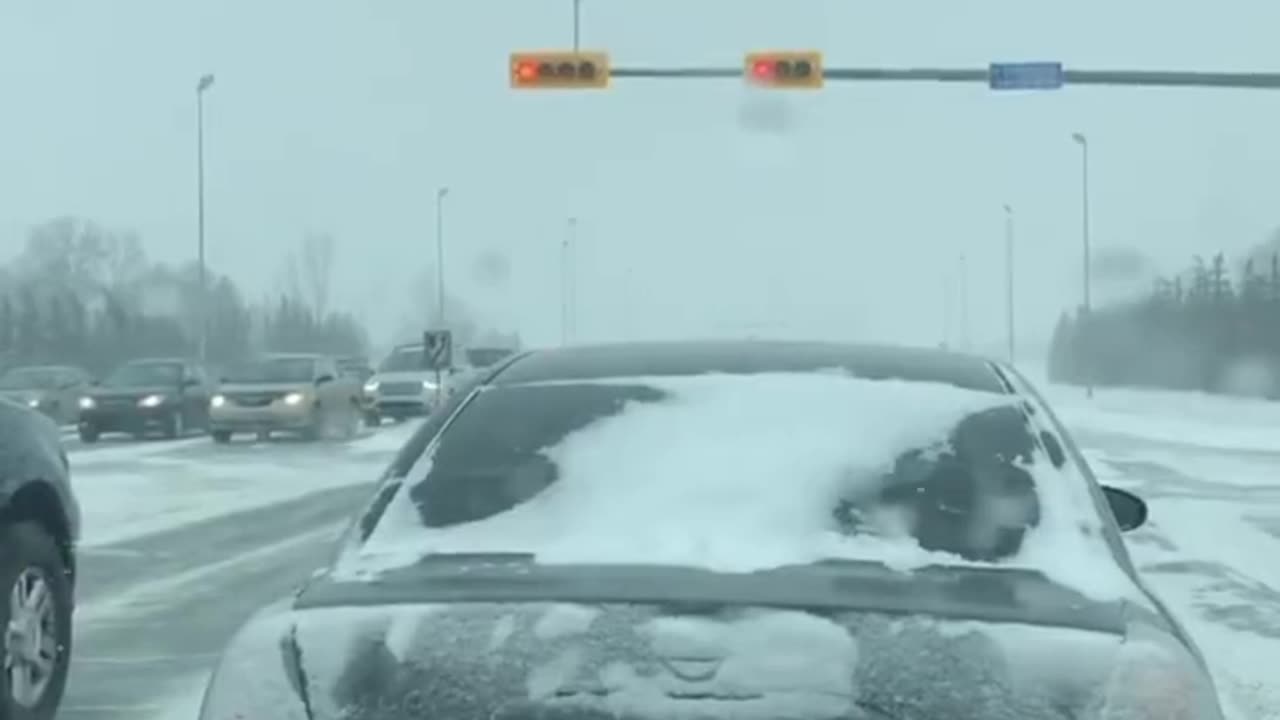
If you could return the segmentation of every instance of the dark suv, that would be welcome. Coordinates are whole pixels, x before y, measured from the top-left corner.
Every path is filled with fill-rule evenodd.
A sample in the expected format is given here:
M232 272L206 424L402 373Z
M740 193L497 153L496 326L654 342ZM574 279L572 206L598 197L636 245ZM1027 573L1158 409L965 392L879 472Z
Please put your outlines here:
M44 415L11 401L0 399L0 629L4 633L1 645L5 671L0 673L0 718L27 718L49 720L54 717L67 681L72 638L71 626L74 598L75 544L79 535L80 511L70 485L68 462L57 426Z

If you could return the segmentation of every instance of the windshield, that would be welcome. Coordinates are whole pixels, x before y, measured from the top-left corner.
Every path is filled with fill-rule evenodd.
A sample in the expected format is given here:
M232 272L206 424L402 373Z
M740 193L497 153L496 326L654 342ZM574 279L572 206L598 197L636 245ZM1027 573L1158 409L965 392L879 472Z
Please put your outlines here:
M134 362L122 365L104 379L102 385L112 387L162 387L175 386L179 383L181 376L181 365L177 363L165 362Z
M424 370L424 351L422 346L414 347L398 348L386 357L379 367L379 372L411 372Z
M245 364L235 368L224 376L224 382L231 384L277 383L308 383L314 378L315 361L310 358L270 358Z
M941 385L794 374L771 376L667 378L644 382L498 386L480 392L446 428L422 478L409 471L399 501L413 508L410 514L388 511L368 547L416 545L425 552L528 552L558 561L663 563L751 570L828 558L928 561L934 552L965 561L1003 561L1019 556L1056 492L1039 487L1034 468L1046 464L1023 413L1006 397ZM1066 531L1062 546L1113 566L1106 547ZM1056 488L1087 502L1088 492L1077 477L1072 489ZM1077 517L1084 527L1097 528L1097 515Z
M12 390L29 389L52 389L56 387L61 376L57 371L47 368L18 368L7 372L0 376L0 389Z

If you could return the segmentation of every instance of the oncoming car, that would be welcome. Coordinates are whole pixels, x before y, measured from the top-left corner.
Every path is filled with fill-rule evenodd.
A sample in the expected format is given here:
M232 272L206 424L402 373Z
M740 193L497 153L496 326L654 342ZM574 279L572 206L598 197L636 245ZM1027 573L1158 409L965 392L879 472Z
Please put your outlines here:
M294 432L311 441L336 435L347 437L354 435L361 411L358 381L340 372L333 358L312 354L273 354L251 361L229 371L223 378L217 393L209 400L210 433L216 443L228 443L236 432L251 432L264 439L274 432Z
M424 422L387 470L378 491L341 543L332 563L290 598L257 614L231 639L210 682L200 716L208 720L261 717L338 718L833 718L897 720L944 718L1201 720L1221 718L1215 690L1196 646L1137 575L1120 535L1146 520L1145 503L1125 490L1101 487L1049 407L1017 372L996 362L935 351L809 343L723 342L574 347L520 354L478 377Z

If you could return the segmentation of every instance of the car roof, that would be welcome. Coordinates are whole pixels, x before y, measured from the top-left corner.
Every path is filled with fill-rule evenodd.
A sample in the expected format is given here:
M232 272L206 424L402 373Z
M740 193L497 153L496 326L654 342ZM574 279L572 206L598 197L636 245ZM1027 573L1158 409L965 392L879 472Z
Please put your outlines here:
M315 353L270 353L261 357L267 360L319 360L328 357L324 355Z
M773 372L810 372L840 368L858 377L942 383L973 390L1000 393L1011 392L991 359L936 349L823 342L743 340L739 341L683 341L600 344L531 351L518 356L489 380L494 385L668 375L691 375L711 373L750 374Z

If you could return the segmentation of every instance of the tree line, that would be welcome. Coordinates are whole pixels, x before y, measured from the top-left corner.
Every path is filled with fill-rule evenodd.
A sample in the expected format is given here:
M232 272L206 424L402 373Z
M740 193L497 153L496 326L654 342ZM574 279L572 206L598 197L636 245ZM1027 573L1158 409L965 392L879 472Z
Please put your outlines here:
M137 234L112 230L81 218L65 217L48 221L29 230L23 250L14 260L0 268L0 369L31 364L69 364L101 375L124 361L144 357L195 357L199 348L201 281L196 263L174 266L149 261ZM293 279L280 294L250 303L230 277L206 271L204 324L207 328L206 355L212 367L221 368L260 352L317 352L358 355L367 352L367 332L352 314L329 309L329 287L334 245L329 235L308 235L287 261Z
M1197 256L1183 273L1156 279L1148 293L1135 299L1060 315L1049 346L1048 373L1051 381L1078 384L1088 381L1101 386L1144 386L1196 391L1244 393L1280 398L1280 233L1269 244L1254 250L1234 272L1221 252L1207 260Z

